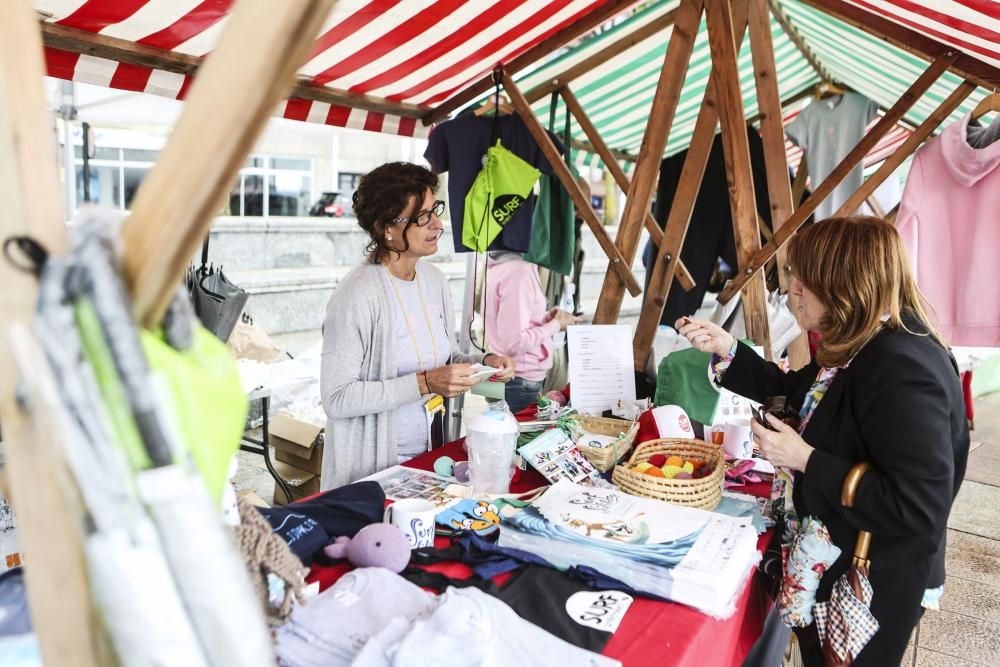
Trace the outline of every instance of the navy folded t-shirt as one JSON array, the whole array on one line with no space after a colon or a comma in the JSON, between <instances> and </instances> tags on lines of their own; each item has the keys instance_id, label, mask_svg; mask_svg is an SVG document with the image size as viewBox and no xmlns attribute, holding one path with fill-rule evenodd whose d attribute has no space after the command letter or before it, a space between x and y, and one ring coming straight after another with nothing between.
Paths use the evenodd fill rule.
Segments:
<instances>
[{"instance_id":1,"label":"navy folded t-shirt","mask_svg":"<svg viewBox=\"0 0 1000 667\"><path fill-rule=\"evenodd\" d=\"M499 122L499 138L504 147L545 174L552 174L552 169L524 122L518 115L485 116L479 117L470 112L438 125L430 134L428 146L424 154L435 173L448 172L448 200L455 252L470 252L462 242L462 233L465 199L483 165L482 159L491 144L494 122ZM536 197L532 194L521 206L490 246L488 250L507 250L526 253L530 246L532 217ZM563 146L556 137L548 133L561 153Z\"/></svg>"}]
</instances>

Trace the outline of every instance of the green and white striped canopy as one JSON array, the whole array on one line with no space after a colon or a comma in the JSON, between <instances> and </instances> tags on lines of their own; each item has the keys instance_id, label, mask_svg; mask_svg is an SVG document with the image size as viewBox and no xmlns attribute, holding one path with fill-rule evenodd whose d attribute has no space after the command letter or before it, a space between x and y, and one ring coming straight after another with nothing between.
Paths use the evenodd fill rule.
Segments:
<instances>
[{"instance_id":1,"label":"green and white striped canopy","mask_svg":"<svg viewBox=\"0 0 1000 667\"><path fill-rule=\"evenodd\" d=\"M809 49L833 78L884 106L890 108L930 63L797 0L783 0L780 4ZM634 155L639 151L672 30L668 28L638 43L568 84L609 147ZM569 68L676 8L679 0L654 1L613 28L585 40L537 68L516 78L523 92L557 78ZM711 68L707 29L702 20L664 155L671 155L688 147ZM786 100L818 83L822 79L773 15L771 25L780 98ZM905 120L912 125L920 124L960 82L959 76L946 72L908 113ZM740 80L746 117L751 119L758 110L748 36L744 38L739 54ZM954 119L969 111L988 90L978 89L953 114ZM532 104L536 115L547 125L549 117L550 98ZM579 164L598 166L602 163L594 153L578 153L575 160ZM573 139L587 140L582 130L574 120L570 127ZM565 110L560 99L555 129L562 130Z\"/></svg>"}]
</instances>

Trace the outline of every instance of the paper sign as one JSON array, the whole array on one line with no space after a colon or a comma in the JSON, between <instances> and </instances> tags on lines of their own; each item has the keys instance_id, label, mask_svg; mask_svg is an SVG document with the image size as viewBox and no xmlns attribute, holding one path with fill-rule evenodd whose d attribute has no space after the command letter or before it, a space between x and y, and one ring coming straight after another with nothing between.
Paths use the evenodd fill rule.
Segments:
<instances>
[{"instance_id":1,"label":"paper sign","mask_svg":"<svg viewBox=\"0 0 1000 667\"><path fill-rule=\"evenodd\" d=\"M633 368L632 331L629 325L584 325L567 328L569 349L569 374L572 404L577 410L598 415L613 408L617 402L632 403L636 400L635 380Z\"/></svg>"}]
</instances>

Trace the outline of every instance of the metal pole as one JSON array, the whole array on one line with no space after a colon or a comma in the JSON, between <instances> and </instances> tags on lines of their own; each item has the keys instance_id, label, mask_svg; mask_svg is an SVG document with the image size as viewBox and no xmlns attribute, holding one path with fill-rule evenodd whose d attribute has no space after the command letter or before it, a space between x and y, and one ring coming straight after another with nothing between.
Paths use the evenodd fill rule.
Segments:
<instances>
[{"instance_id":1,"label":"metal pole","mask_svg":"<svg viewBox=\"0 0 1000 667\"><path fill-rule=\"evenodd\" d=\"M82 124L82 155L83 195L83 202L91 202L90 191L90 141L90 125L84 121Z\"/></svg>"},{"instance_id":2,"label":"metal pole","mask_svg":"<svg viewBox=\"0 0 1000 667\"><path fill-rule=\"evenodd\" d=\"M61 84L61 98L60 115L63 120L63 153L65 210L68 218L72 217L76 209L76 179L72 132L72 121L76 118L74 82L64 80Z\"/></svg>"}]
</instances>

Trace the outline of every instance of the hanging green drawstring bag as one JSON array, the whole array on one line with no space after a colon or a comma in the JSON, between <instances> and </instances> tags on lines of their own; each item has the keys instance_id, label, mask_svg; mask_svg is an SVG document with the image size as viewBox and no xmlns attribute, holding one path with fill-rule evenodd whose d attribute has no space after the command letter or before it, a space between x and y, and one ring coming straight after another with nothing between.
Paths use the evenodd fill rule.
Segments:
<instances>
[{"instance_id":1,"label":"hanging green drawstring bag","mask_svg":"<svg viewBox=\"0 0 1000 667\"><path fill-rule=\"evenodd\" d=\"M462 239L465 246L477 252L485 252L530 195L541 174L539 170L502 146L498 137L494 146L489 148L484 159L485 165L476 178L465 199Z\"/></svg>"}]
</instances>

